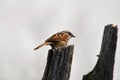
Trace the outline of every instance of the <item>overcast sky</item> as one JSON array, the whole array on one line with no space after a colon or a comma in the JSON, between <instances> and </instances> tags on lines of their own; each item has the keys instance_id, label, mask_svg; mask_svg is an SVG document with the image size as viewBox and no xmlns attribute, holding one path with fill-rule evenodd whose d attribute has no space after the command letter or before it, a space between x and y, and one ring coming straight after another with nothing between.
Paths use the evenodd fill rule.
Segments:
<instances>
[{"instance_id":1,"label":"overcast sky","mask_svg":"<svg viewBox=\"0 0 120 80\"><path fill-rule=\"evenodd\" d=\"M118 25L118 29L119 28L120 22L120 0L0 0L0 80L41 80L42 76L43 76L44 70L46 63L48 50L51 48L48 46L46 46L36 51L33 51L34 48L45 41L45 40L53 34L59 31L65 30L69 30L70 31L76 35L76 38L71 40L68 44L74 44L75 46L72 67L70 80L82 80L82 76L87 73L93 69L97 61L97 55L99 54L100 50L104 26L112 23ZM114 72L114 80L120 80L120 51L119 46L120 48L120 43L118 39L115 63Z\"/></svg>"}]
</instances>

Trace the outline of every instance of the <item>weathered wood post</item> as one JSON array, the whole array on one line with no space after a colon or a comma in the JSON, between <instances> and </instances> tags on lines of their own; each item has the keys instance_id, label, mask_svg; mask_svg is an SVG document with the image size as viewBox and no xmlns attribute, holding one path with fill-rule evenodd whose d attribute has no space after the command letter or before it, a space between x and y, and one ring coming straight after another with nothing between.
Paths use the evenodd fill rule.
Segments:
<instances>
[{"instance_id":1,"label":"weathered wood post","mask_svg":"<svg viewBox=\"0 0 120 80\"><path fill-rule=\"evenodd\" d=\"M83 76L83 80L113 80L113 75L114 65L115 59L115 55L117 40L117 33L118 29L117 26L115 26L111 24L106 26L105 26L103 38L101 48L100 55L97 56L99 57L96 65L92 71L87 74Z\"/></svg>"},{"instance_id":2,"label":"weathered wood post","mask_svg":"<svg viewBox=\"0 0 120 80\"><path fill-rule=\"evenodd\" d=\"M68 47L64 47L60 49L50 49L48 53L47 63L46 66L42 80L69 80L69 79L71 68L72 59L73 55L74 45L69 45Z\"/></svg>"}]
</instances>

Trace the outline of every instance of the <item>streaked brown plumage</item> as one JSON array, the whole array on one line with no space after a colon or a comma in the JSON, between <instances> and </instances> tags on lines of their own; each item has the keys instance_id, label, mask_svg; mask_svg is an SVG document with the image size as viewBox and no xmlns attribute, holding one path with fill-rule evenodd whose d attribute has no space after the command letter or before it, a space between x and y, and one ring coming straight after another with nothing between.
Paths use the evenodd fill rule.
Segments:
<instances>
[{"instance_id":1,"label":"streaked brown plumage","mask_svg":"<svg viewBox=\"0 0 120 80\"><path fill-rule=\"evenodd\" d=\"M75 37L70 31L63 31L59 32L53 35L49 38L42 44L35 48L34 50L36 50L44 46L45 45L50 45L53 49L62 47L67 46L68 42L70 38Z\"/></svg>"}]
</instances>

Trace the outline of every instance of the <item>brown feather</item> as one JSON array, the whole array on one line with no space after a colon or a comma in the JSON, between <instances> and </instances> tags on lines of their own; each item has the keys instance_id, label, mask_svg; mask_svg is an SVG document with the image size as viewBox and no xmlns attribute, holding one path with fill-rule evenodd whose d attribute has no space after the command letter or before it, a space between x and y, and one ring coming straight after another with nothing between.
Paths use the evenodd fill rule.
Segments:
<instances>
[{"instance_id":1,"label":"brown feather","mask_svg":"<svg viewBox=\"0 0 120 80\"><path fill-rule=\"evenodd\" d=\"M46 45L52 44L49 42L44 42L44 43L33 49L36 50Z\"/></svg>"}]
</instances>

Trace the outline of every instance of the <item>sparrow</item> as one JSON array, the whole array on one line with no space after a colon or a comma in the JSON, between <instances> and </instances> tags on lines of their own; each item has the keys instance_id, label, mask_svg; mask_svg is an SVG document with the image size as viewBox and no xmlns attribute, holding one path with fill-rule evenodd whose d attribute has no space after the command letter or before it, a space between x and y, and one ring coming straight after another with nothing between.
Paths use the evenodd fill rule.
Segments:
<instances>
[{"instance_id":1,"label":"sparrow","mask_svg":"<svg viewBox=\"0 0 120 80\"><path fill-rule=\"evenodd\" d=\"M33 49L36 50L46 45L50 45L52 48L53 49L59 48L67 46L68 42L71 38L75 38L75 36L69 31L60 31L62 32L58 32L50 37L46 40L45 41L44 43L40 45Z\"/></svg>"}]
</instances>

